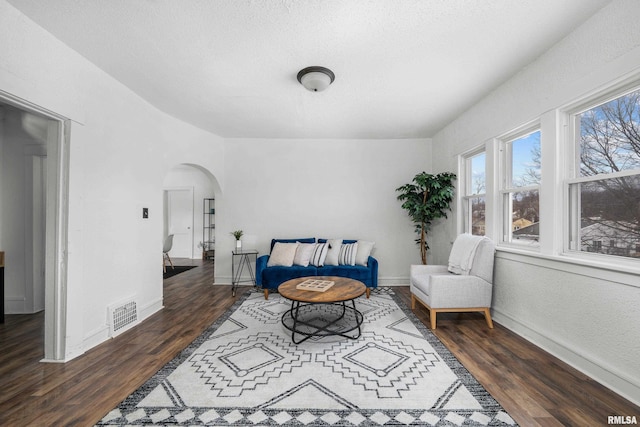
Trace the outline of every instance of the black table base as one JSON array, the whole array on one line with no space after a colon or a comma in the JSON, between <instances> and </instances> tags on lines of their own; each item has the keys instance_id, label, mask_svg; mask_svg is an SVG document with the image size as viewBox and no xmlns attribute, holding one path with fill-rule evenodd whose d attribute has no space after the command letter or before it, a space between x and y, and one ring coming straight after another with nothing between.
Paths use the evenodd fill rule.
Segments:
<instances>
[{"instance_id":1,"label":"black table base","mask_svg":"<svg viewBox=\"0 0 640 427\"><path fill-rule=\"evenodd\" d=\"M282 325L292 332L292 340L294 344L299 344L313 337L340 336L354 340L359 338L361 334L361 326L363 322L363 314L355 308L355 300L350 300L350 306L347 301L328 303L302 303L298 301L292 301L291 308L282 315ZM303 336L297 341L296 336Z\"/></svg>"},{"instance_id":2,"label":"black table base","mask_svg":"<svg viewBox=\"0 0 640 427\"><path fill-rule=\"evenodd\" d=\"M258 251L253 249L243 250L237 249L232 252L232 296L235 297L237 288L240 283L252 283L255 288L256 285L256 280L252 265L255 265L257 260ZM250 276L247 280L242 278L245 267L246 267ZM253 256L253 260L249 259ZM238 265L235 265L237 261Z\"/></svg>"}]
</instances>

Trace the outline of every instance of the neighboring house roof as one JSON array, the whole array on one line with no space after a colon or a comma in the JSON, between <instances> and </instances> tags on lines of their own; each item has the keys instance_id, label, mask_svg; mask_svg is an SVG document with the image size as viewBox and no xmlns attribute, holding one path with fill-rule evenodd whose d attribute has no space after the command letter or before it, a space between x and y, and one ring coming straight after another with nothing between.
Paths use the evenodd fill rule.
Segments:
<instances>
[{"instance_id":1,"label":"neighboring house roof","mask_svg":"<svg viewBox=\"0 0 640 427\"><path fill-rule=\"evenodd\" d=\"M516 230L527 227L533 224L533 222L523 218L521 218L512 222L512 230Z\"/></svg>"},{"instance_id":2,"label":"neighboring house roof","mask_svg":"<svg viewBox=\"0 0 640 427\"><path fill-rule=\"evenodd\" d=\"M526 236L524 235L531 236L539 236L539 222L533 223L529 221L530 224L526 226L514 230L512 234L515 236Z\"/></svg>"},{"instance_id":3,"label":"neighboring house roof","mask_svg":"<svg viewBox=\"0 0 640 427\"><path fill-rule=\"evenodd\" d=\"M592 221L588 226L583 223L581 230L581 236L582 240L609 240L613 239L626 242L630 244L635 243L640 243L640 225L629 222L600 220L596 222Z\"/></svg>"}]
</instances>

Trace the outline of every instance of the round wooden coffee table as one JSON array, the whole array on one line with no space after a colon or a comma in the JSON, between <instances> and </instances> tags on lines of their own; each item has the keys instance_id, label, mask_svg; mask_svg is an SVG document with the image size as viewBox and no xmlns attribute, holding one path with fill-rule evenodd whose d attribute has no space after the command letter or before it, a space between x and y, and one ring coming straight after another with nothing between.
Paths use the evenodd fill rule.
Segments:
<instances>
[{"instance_id":1,"label":"round wooden coffee table","mask_svg":"<svg viewBox=\"0 0 640 427\"><path fill-rule=\"evenodd\" d=\"M312 337L339 336L351 339L356 339L360 337L363 320L363 314L355 308L355 299L366 293L366 287L362 282L349 278L330 276L314 276L293 279L282 283L278 288L279 294L292 302L291 309L284 313L282 317L282 324L292 332L292 340L295 344L299 344ZM331 281L335 284L324 292L298 289L297 286L309 279ZM296 340L296 335L301 335L302 339ZM357 334L352 333L357 330Z\"/></svg>"}]
</instances>

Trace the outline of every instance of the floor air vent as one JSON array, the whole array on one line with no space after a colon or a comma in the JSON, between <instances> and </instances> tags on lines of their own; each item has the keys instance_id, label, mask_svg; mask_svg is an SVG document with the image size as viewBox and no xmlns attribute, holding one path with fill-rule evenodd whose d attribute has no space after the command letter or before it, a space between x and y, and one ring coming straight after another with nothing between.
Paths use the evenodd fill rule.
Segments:
<instances>
[{"instance_id":1,"label":"floor air vent","mask_svg":"<svg viewBox=\"0 0 640 427\"><path fill-rule=\"evenodd\" d=\"M109 318L110 336L115 336L138 323L138 315L137 304L135 300L126 300L128 301L113 305L108 308L109 314Z\"/></svg>"}]
</instances>

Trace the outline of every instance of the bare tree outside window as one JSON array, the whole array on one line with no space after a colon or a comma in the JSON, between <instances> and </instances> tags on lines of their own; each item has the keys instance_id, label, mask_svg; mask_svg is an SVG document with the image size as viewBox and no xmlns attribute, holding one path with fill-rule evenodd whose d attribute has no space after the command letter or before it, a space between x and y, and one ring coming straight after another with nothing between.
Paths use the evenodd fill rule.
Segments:
<instances>
[{"instance_id":1,"label":"bare tree outside window","mask_svg":"<svg viewBox=\"0 0 640 427\"><path fill-rule=\"evenodd\" d=\"M589 110L580 115L580 168L581 176L591 176L629 170L640 169L640 91L636 91Z\"/></svg>"},{"instance_id":2,"label":"bare tree outside window","mask_svg":"<svg viewBox=\"0 0 640 427\"><path fill-rule=\"evenodd\" d=\"M477 196L470 199L471 207L471 233L474 235L486 235L485 200L484 194L486 193L486 172L485 170L486 154L482 153L471 158L472 172L472 194Z\"/></svg>"},{"instance_id":3,"label":"bare tree outside window","mask_svg":"<svg viewBox=\"0 0 640 427\"><path fill-rule=\"evenodd\" d=\"M507 223L503 225L505 230L506 241L513 243L528 244L536 247L539 241L539 223L540 219L539 210L539 187L541 179L540 130L536 130L506 142L505 149L510 156L506 159L510 173L507 180L504 193L504 206L509 208L504 215Z\"/></svg>"},{"instance_id":4,"label":"bare tree outside window","mask_svg":"<svg viewBox=\"0 0 640 427\"><path fill-rule=\"evenodd\" d=\"M462 205L465 219L464 230L474 235L486 235L485 203L486 185L486 154L484 151L465 158L466 171L464 192Z\"/></svg>"},{"instance_id":5,"label":"bare tree outside window","mask_svg":"<svg viewBox=\"0 0 640 427\"><path fill-rule=\"evenodd\" d=\"M600 253L628 257L640 257L638 250L640 243L640 91L635 91L588 110L578 115L580 129L579 140L580 175L582 179L575 183L570 184L570 193L578 195L580 211L580 251Z\"/></svg>"}]
</instances>

